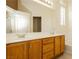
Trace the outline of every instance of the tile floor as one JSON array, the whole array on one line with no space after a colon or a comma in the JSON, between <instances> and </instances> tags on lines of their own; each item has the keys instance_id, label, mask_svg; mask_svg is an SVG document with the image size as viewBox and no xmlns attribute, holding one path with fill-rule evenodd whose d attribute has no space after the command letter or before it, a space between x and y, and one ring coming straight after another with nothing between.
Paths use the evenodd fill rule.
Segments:
<instances>
[{"instance_id":1,"label":"tile floor","mask_svg":"<svg viewBox=\"0 0 79 59\"><path fill-rule=\"evenodd\" d=\"M67 53L64 53L63 55L57 58L58 59L72 59L72 55Z\"/></svg>"}]
</instances>

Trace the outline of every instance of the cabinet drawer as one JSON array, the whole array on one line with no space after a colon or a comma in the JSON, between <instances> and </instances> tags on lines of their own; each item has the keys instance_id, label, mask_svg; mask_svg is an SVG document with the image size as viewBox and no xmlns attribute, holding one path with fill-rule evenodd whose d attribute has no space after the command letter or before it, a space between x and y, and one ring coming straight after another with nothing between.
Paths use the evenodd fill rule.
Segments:
<instances>
[{"instance_id":1,"label":"cabinet drawer","mask_svg":"<svg viewBox=\"0 0 79 59\"><path fill-rule=\"evenodd\" d=\"M52 50L53 52L54 48L54 43L51 44L43 45L43 53L45 53Z\"/></svg>"},{"instance_id":2,"label":"cabinet drawer","mask_svg":"<svg viewBox=\"0 0 79 59\"><path fill-rule=\"evenodd\" d=\"M43 39L43 45L47 44L54 43L54 38L52 36L51 38L47 38Z\"/></svg>"},{"instance_id":3,"label":"cabinet drawer","mask_svg":"<svg viewBox=\"0 0 79 59\"><path fill-rule=\"evenodd\" d=\"M54 57L54 53L53 52L49 52L43 55L43 59L52 59Z\"/></svg>"}]
</instances>

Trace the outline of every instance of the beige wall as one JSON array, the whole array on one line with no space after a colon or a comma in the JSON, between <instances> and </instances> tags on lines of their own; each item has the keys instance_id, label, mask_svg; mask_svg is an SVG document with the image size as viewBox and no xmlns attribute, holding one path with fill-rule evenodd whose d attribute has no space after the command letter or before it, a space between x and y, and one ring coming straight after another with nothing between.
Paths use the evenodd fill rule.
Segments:
<instances>
[{"instance_id":1,"label":"beige wall","mask_svg":"<svg viewBox=\"0 0 79 59\"><path fill-rule=\"evenodd\" d=\"M64 3L65 3L64 7L65 7L66 12L65 16L66 14L65 23L66 23L65 26L61 26L60 23L60 4L57 2L55 2L54 10L53 14L54 14L53 20L54 19L55 24L53 25L55 25L54 28L57 33L61 33L65 34L66 38L65 37L66 45L72 46L72 25L71 12L72 11L71 8L71 1L69 0L70 1L65 0Z\"/></svg>"},{"instance_id":2,"label":"beige wall","mask_svg":"<svg viewBox=\"0 0 79 59\"><path fill-rule=\"evenodd\" d=\"M42 32L47 32L54 33L52 32L65 34L66 38L66 45L71 45L69 46L73 45L71 43L72 39L71 38L71 17L69 17L69 8L70 8L68 3L67 0L66 0L65 4L66 10L66 22L65 26L61 26L60 23L60 4L58 2L60 0L56 0L58 1L56 2L54 2L54 9L51 9L46 7L42 5L29 0L30 1L26 0L20 0L22 1L19 0L19 10L29 12L27 13L31 13L32 16L41 16L42 18ZM70 9L70 11L71 11L71 10Z\"/></svg>"},{"instance_id":3,"label":"beige wall","mask_svg":"<svg viewBox=\"0 0 79 59\"><path fill-rule=\"evenodd\" d=\"M53 11L50 9L41 5L31 1L30 2L27 0L26 1L25 3L25 0L21 0L21 3L23 4L19 4L19 9L23 11L27 11L27 12L31 13L32 17L35 16L41 16L42 18L42 32L52 32L53 30L53 25L52 22L53 18L52 14L53 16ZM23 1L24 1L24 2L23 3ZM25 8L26 8L26 9L25 10Z\"/></svg>"},{"instance_id":4,"label":"beige wall","mask_svg":"<svg viewBox=\"0 0 79 59\"><path fill-rule=\"evenodd\" d=\"M69 2L68 4L67 2L67 13L68 25L67 24L68 28L68 35L67 33L68 39L68 43L66 44L70 44L68 45L72 46L72 6L70 5L72 5L70 1Z\"/></svg>"}]
</instances>

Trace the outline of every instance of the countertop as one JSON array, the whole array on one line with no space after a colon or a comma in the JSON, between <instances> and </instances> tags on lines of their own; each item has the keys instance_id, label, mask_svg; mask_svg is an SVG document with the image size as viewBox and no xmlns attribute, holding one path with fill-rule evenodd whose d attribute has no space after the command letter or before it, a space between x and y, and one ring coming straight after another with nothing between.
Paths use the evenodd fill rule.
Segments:
<instances>
[{"instance_id":1,"label":"countertop","mask_svg":"<svg viewBox=\"0 0 79 59\"><path fill-rule=\"evenodd\" d=\"M6 34L6 44L18 42L26 41L39 39L44 38L52 37L56 36L65 35L63 34L56 34L44 33L28 33L24 35L26 36L21 38L16 35L16 33L12 33L14 34Z\"/></svg>"}]
</instances>

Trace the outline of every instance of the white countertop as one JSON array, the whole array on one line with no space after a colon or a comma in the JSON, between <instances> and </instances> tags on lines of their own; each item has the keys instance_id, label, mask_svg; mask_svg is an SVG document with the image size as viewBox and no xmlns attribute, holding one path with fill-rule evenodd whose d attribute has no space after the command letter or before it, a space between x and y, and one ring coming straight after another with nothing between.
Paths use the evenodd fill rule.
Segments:
<instances>
[{"instance_id":1,"label":"white countertop","mask_svg":"<svg viewBox=\"0 0 79 59\"><path fill-rule=\"evenodd\" d=\"M12 43L25 41L38 39L44 38L57 36L62 35L64 34L56 34L44 33L29 33L25 34L25 37L21 38L20 38L14 33L12 34L7 34L6 37L6 44Z\"/></svg>"}]
</instances>

